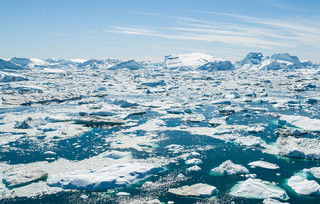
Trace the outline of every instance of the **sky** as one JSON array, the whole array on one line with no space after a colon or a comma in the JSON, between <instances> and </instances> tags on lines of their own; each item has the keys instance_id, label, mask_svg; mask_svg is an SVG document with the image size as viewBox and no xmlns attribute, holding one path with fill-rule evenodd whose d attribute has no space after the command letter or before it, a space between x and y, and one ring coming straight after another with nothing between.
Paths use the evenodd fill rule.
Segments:
<instances>
[{"instance_id":1,"label":"sky","mask_svg":"<svg viewBox=\"0 0 320 204\"><path fill-rule=\"evenodd\" d=\"M101 59L114 58L118 59L155 60L159 61L163 60L165 55L201 52L232 61L241 60L249 51L261 52L266 56L276 53L287 53L298 56L302 60L320 61L320 0L314 0L196 0L0 0L0 58L24 57L45 58L64 58Z\"/></svg>"}]
</instances>

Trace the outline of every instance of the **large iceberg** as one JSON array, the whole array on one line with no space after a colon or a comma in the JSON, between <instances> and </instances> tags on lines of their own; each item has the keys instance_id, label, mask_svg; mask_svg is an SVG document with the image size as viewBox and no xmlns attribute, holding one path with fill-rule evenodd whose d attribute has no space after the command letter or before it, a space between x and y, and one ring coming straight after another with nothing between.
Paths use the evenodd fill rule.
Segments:
<instances>
[{"instance_id":1,"label":"large iceberg","mask_svg":"<svg viewBox=\"0 0 320 204\"><path fill-rule=\"evenodd\" d=\"M175 68L190 67L194 68L199 67L209 62L215 62L217 59L215 57L202 53L191 53L187 54L185 54L171 55L165 56L164 67L171 68Z\"/></svg>"},{"instance_id":2,"label":"large iceberg","mask_svg":"<svg viewBox=\"0 0 320 204\"><path fill-rule=\"evenodd\" d=\"M312 180L308 180L300 176L292 176L288 181L288 186L290 186L297 194L304 195L320 194L320 186L316 181Z\"/></svg>"},{"instance_id":3,"label":"large iceberg","mask_svg":"<svg viewBox=\"0 0 320 204\"><path fill-rule=\"evenodd\" d=\"M260 199L273 198L281 200L286 200L290 199L286 192L282 189L274 185L269 182L258 179L254 179L250 178L245 181L241 181L239 182L231 189L230 194L237 197L253 198Z\"/></svg>"},{"instance_id":4,"label":"large iceberg","mask_svg":"<svg viewBox=\"0 0 320 204\"><path fill-rule=\"evenodd\" d=\"M281 155L289 157L303 158L310 159L320 159L320 140L316 138L297 138L290 136L286 138L284 137L279 137L276 142L276 144L279 149Z\"/></svg>"},{"instance_id":5,"label":"large iceberg","mask_svg":"<svg viewBox=\"0 0 320 204\"><path fill-rule=\"evenodd\" d=\"M151 164L143 163L124 163L122 164L114 164L103 168L99 170L81 170L73 172L67 173L63 173L55 175L49 175L47 181L47 185L54 187L60 187L66 189L71 189L94 190L100 190L118 187L123 187L133 183L134 182L161 171L165 168L155 166Z\"/></svg>"}]
</instances>

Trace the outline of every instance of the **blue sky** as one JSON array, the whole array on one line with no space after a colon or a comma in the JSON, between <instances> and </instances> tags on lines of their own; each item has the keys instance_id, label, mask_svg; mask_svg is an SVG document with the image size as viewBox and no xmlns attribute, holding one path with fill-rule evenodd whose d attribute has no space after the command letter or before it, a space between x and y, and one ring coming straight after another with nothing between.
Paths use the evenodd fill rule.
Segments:
<instances>
[{"instance_id":1,"label":"blue sky","mask_svg":"<svg viewBox=\"0 0 320 204\"><path fill-rule=\"evenodd\" d=\"M266 55L288 52L293 55L297 55L300 59L320 60L320 0L274 0L262 1L254 0L129 0L5 0L0 0L0 57L4 58L19 57L53 58L81 58L88 59L92 58L103 59L107 58L130 59L163 59L165 55L179 53L202 52L224 59L235 60L241 59L250 51L259 51Z\"/></svg>"}]
</instances>

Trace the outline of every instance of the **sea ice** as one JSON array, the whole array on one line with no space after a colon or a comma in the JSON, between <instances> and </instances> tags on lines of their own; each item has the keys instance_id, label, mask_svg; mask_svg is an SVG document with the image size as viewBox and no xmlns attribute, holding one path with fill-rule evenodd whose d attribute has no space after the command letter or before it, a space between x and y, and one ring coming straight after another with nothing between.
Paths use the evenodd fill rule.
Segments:
<instances>
[{"instance_id":1,"label":"sea ice","mask_svg":"<svg viewBox=\"0 0 320 204\"><path fill-rule=\"evenodd\" d=\"M216 175L233 175L244 174L248 174L249 172L249 170L245 167L241 165L237 164L235 164L230 160L228 160L224 162L219 166L211 170L211 174Z\"/></svg>"},{"instance_id":2,"label":"sea ice","mask_svg":"<svg viewBox=\"0 0 320 204\"><path fill-rule=\"evenodd\" d=\"M250 198L260 199L273 198L283 200L287 200L290 198L289 197L286 192L282 189L274 185L269 182L260 180L261 179L256 179L248 178L247 180L238 182L231 190L230 193L232 196Z\"/></svg>"},{"instance_id":3,"label":"sea ice","mask_svg":"<svg viewBox=\"0 0 320 204\"><path fill-rule=\"evenodd\" d=\"M5 172L4 175L3 180L7 185L10 188L18 187L21 186L26 185L39 180L44 179L48 176L48 173L40 169L34 168L26 168L22 169L11 169Z\"/></svg>"},{"instance_id":4,"label":"sea ice","mask_svg":"<svg viewBox=\"0 0 320 204\"><path fill-rule=\"evenodd\" d=\"M164 170L164 168L145 163L125 163L121 164L114 164L103 168L99 170L81 170L73 172L68 173L64 173L53 175L49 175L47 182L48 185L54 187L60 187L66 189L72 189L95 190L100 190L118 187L126 186L140 179L142 179L158 172Z\"/></svg>"},{"instance_id":5,"label":"sea ice","mask_svg":"<svg viewBox=\"0 0 320 204\"><path fill-rule=\"evenodd\" d=\"M313 167L309 169L303 169L303 171L309 175L310 175L315 178L320 179L320 167Z\"/></svg>"},{"instance_id":6,"label":"sea ice","mask_svg":"<svg viewBox=\"0 0 320 204\"><path fill-rule=\"evenodd\" d=\"M210 197L214 195L217 191L217 187L206 184L200 183L199 183L189 186L188 185L177 188L170 188L168 192L173 194L181 196L194 197Z\"/></svg>"},{"instance_id":7,"label":"sea ice","mask_svg":"<svg viewBox=\"0 0 320 204\"><path fill-rule=\"evenodd\" d=\"M320 186L316 181L312 180L308 180L300 176L292 176L288 181L288 186L290 186L297 194L304 195L320 194Z\"/></svg>"},{"instance_id":8,"label":"sea ice","mask_svg":"<svg viewBox=\"0 0 320 204\"><path fill-rule=\"evenodd\" d=\"M253 161L255 162L250 162L248 165L252 167L259 167L269 169L279 169L280 167L276 164L271 163L264 161Z\"/></svg>"}]
</instances>

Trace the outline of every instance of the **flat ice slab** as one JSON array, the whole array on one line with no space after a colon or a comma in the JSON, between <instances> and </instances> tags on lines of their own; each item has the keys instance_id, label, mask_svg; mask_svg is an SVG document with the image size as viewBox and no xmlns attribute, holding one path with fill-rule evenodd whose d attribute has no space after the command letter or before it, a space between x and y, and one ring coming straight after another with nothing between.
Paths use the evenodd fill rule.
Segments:
<instances>
[{"instance_id":1,"label":"flat ice slab","mask_svg":"<svg viewBox=\"0 0 320 204\"><path fill-rule=\"evenodd\" d=\"M52 187L60 187L66 189L71 189L94 190L100 190L118 187L122 187L131 184L136 181L158 172L164 170L164 168L155 166L151 164L143 163L126 163L122 164L114 164L103 168L99 170L81 170L73 172L67 173L63 173L55 175L49 176L47 180L47 184Z\"/></svg>"},{"instance_id":2,"label":"flat ice slab","mask_svg":"<svg viewBox=\"0 0 320 204\"><path fill-rule=\"evenodd\" d=\"M286 115L284 115L280 117L280 120L286 121L287 124L290 124L297 127L307 131L313 131L320 132L320 120L318 119L312 119L308 117L302 116Z\"/></svg>"},{"instance_id":3,"label":"flat ice slab","mask_svg":"<svg viewBox=\"0 0 320 204\"><path fill-rule=\"evenodd\" d=\"M252 167L259 167L269 169L279 169L280 167L276 164L271 163L264 161L253 161L255 162L250 162L248 165Z\"/></svg>"},{"instance_id":4,"label":"flat ice slab","mask_svg":"<svg viewBox=\"0 0 320 204\"><path fill-rule=\"evenodd\" d=\"M297 194L304 195L320 194L320 186L316 181L312 180L308 180L300 176L292 176L288 181L288 186L290 186Z\"/></svg>"},{"instance_id":5,"label":"flat ice slab","mask_svg":"<svg viewBox=\"0 0 320 204\"><path fill-rule=\"evenodd\" d=\"M230 194L234 196L239 197L251 198L260 199L273 198L283 200L287 200L290 198L289 197L284 190L274 185L269 182L258 179L254 179L250 178L245 181L241 181L237 183L234 187L232 187Z\"/></svg>"},{"instance_id":6,"label":"flat ice slab","mask_svg":"<svg viewBox=\"0 0 320 204\"><path fill-rule=\"evenodd\" d=\"M173 194L181 196L198 197L210 197L214 195L217 191L217 187L213 186L207 184L199 183L197 184L196 184L189 186L188 185L177 188L170 188L168 192Z\"/></svg>"},{"instance_id":7,"label":"flat ice slab","mask_svg":"<svg viewBox=\"0 0 320 204\"><path fill-rule=\"evenodd\" d=\"M13 169L6 172L5 172L3 180L7 185L10 188L18 187L29 184L33 182L37 181L41 179L45 179L48 175L46 172L40 169L30 169L24 168L26 169Z\"/></svg>"}]
</instances>

